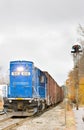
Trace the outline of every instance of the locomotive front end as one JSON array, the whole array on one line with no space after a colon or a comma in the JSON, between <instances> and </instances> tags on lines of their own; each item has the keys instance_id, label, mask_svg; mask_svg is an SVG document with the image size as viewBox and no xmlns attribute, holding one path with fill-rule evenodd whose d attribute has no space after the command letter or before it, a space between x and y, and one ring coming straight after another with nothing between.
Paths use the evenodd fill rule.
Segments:
<instances>
[{"instance_id":1,"label":"locomotive front end","mask_svg":"<svg viewBox=\"0 0 84 130\"><path fill-rule=\"evenodd\" d=\"M32 102L32 96L33 98L32 91L33 81L32 83L33 77L32 78L33 69L33 62L27 61L13 61L11 62L10 63L10 83L8 93L9 108L10 108L16 112L21 114L21 112L23 116L24 115L26 114L27 115L28 108L30 107L30 102Z\"/></svg>"}]
</instances>

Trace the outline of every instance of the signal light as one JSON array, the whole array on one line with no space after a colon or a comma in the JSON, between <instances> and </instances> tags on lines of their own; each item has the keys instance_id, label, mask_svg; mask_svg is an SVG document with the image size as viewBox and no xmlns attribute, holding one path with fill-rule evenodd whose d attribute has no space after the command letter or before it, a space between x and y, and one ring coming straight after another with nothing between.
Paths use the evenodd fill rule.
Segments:
<instances>
[{"instance_id":1,"label":"signal light","mask_svg":"<svg viewBox=\"0 0 84 130\"><path fill-rule=\"evenodd\" d=\"M79 49L81 49L81 46L79 45L76 45L72 46L73 51L70 52L73 53L78 53L83 51Z\"/></svg>"}]
</instances>

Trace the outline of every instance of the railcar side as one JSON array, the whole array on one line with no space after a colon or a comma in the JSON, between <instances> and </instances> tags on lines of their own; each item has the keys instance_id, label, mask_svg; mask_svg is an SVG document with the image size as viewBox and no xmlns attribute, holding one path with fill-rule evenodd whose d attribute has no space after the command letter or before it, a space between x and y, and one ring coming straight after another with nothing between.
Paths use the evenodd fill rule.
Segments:
<instances>
[{"instance_id":1,"label":"railcar side","mask_svg":"<svg viewBox=\"0 0 84 130\"><path fill-rule=\"evenodd\" d=\"M63 99L63 93L62 89L52 77L48 72L44 71L45 74L47 78L47 85L46 90L47 88L46 95L46 102L48 106L57 104L58 103L62 101Z\"/></svg>"}]
</instances>

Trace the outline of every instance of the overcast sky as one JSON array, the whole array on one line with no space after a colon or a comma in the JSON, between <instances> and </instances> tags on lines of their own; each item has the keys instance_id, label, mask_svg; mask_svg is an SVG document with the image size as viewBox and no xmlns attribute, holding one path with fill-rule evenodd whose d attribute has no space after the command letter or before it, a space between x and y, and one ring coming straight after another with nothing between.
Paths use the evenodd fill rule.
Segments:
<instances>
[{"instance_id":1,"label":"overcast sky","mask_svg":"<svg viewBox=\"0 0 84 130\"><path fill-rule=\"evenodd\" d=\"M71 49L73 44L77 42L78 37L77 32L77 28L79 24L84 25L84 0L0 0L0 65L2 69L2 71L5 69L4 73L7 73L9 68L9 62L12 60L24 60L33 61L35 65L36 66L42 70L48 71L57 82L57 83L61 85L64 84L67 78L69 72L73 67L73 59L71 53Z\"/></svg>"}]
</instances>

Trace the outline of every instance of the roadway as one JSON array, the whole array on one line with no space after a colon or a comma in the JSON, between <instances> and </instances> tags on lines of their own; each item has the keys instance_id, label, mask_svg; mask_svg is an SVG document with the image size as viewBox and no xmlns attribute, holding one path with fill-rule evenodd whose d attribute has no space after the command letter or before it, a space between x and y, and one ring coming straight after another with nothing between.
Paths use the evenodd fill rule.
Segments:
<instances>
[{"instance_id":1,"label":"roadway","mask_svg":"<svg viewBox=\"0 0 84 130\"><path fill-rule=\"evenodd\" d=\"M84 122L82 118L84 117L84 108L82 107L80 108L78 109L80 110L76 110L76 108L73 109L75 117L76 125L76 130L84 130Z\"/></svg>"}]
</instances>

